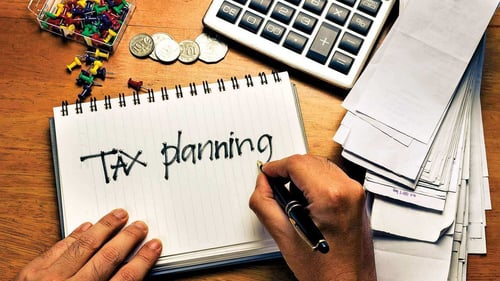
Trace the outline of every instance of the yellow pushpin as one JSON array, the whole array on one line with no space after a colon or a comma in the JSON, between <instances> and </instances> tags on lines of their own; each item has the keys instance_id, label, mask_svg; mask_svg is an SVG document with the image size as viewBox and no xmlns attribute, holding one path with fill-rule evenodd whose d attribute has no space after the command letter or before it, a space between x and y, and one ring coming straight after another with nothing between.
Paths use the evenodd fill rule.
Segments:
<instances>
[{"instance_id":1,"label":"yellow pushpin","mask_svg":"<svg viewBox=\"0 0 500 281\"><path fill-rule=\"evenodd\" d=\"M101 61L97 60L95 60L91 68L89 69L89 73L91 73L93 75L97 75L98 71L102 66L103 68L103 63Z\"/></svg>"},{"instance_id":2,"label":"yellow pushpin","mask_svg":"<svg viewBox=\"0 0 500 281\"><path fill-rule=\"evenodd\" d=\"M73 62L67 65L67 70L70 72L72 72L73 68L81 66L82 64L81 60L77 57L75 55Z\"/></svg>"},{"instance_id":3,"label":"yellow pushpin","mask_svg":"<svg viewBox=\"0 0 500 281\"><path fill-rule=\"evenodd\" d=\"M108 29L108 35L106 37L103 41L106 43L110 42L112 38L116 37L117 33L113 30L112 29Z\"/></svg>"}]
</instances>

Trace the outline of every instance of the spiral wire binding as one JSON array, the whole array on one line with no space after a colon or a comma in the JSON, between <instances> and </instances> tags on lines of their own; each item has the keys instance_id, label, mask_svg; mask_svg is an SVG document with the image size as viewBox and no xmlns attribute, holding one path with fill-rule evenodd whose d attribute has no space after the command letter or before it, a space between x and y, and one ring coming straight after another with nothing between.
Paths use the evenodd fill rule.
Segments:
<instances>
[{"instance_id":1,"label":"spiral wire binding","mask_svg":"<svg viewBox=\"0 0 500 281\"><path fill-rule=\"evenodd\" d=\"M167 93L167 88L165 87L161 87L161 92L162 100L165 101L169 99L168 92Z\"/></svg>"},{"instance_id":2,"label":"spiral wire binding","mask_svg":"<svg viewBox=\"0 0 500 281\"><path fill-rule=\"evenodd\" d=\"M175 85L176 93L177 98L181 98L183 97L182 86L180 85Z\"/></svg>"},{"instance_id":3,"label":"spiral wire binding","mask_svg":"<svg viewBox=\"0 0 500 281\"><path fill-rule=\"evenodd\" d=\"M233 76L232 78L231 76L231 80L233 88L233 89L237 90L235 89L239 89L238 79L237 78Z\"/></svg>"},{"instance_id":4,"label":"spiral wire binding","mask_svg":"<svg viewBox=\"0 0 500 281\"><path fill-rule=\"evenodd\" d=\"M219 88L219 92L222 92L226 90L225 87L223 79L217 79L218 86Z\"/></svg>"},{"instance_id":5,"label":"spiral wire binding","mask_svg":"<svg viewBox=\"0 0 500 281\"><path fill-rule=\"evenodd\" d=\"M194 83L189 83L190 91L191 96L195 96L197 95L197 91L196 84Z\"/></svg>"},{"instance_id":6,"label":"spiral wire binding","mask_svg":"<svg viewBox=\"0 0 500 281\"><path fill-rule=\"evenodd\" d=\"M61 116L68 116L69 112L68 107L69 105L67 99L61 102ZM118 107L127 107L125 93L118 93ZM75 103L75 110L76 114L83 114L83 102L81 99L77 99ZM108 110L113 108L112 107L111 95L104 95L104 109ZM141 95L138 91L133 91L133 105L141 105ZM244 75L244 79L248 88L254 87L253 75L246 74L248 75ZM169 100L169 95L168 90L165 86L160 88L162 102ZM96 97L91 97L89 104L91 112L96 112L98 109ZM198 96L198 90L197 85L193 82L189 84L190 96ZM147 94L147 100L150 104L155 102L155 93L153 89L148 89ZM225 81L222 79L217 79L217 86L220 93L225 92L226 88ZM230 77L231 85L234 90L240 89L240 85L236 76ZM260 72L258 75L261 85L269 84L267 76L264 72ZM207 80L202 81L203 91L206 94L211 94L212 90ZM184 98L183 93L182 86L178 84L179 85L175 85L175 93L177 98ZM272 78L276 84L282 81L278 72L272 70Z\"/></svg>"},{"instance_id":7,"label":"spiral wire binding","mask_svg":"<svg viewBox=\"0 0 500 281\"><path fill-rule=\"evenodd\" d=\"M208 81L205 80L202 82L203 86L205 95L206 94L210 94L211 92L211 87L210 89Z\"/></svg>"},{"instance_id":8,"label":"spiral wire binding","mask_svg":"<svg viewBox=\"0 0 500 281\"><path fill-rule=\"evenodd\" d=\"M148 102L151 103L155 102L155 100L154 91L152 89L148 89L148 93L147 91L148 97Z\"/></svg>"},{"instance_id":9,"label":"spiral wire binding","mask_svg":"<svg viewBox=\"0 0 500 281\"><path fill-rule=\"evenodd\" d=\"M138 92L136 91L134 91L133 94L133 99L134 105L136 105L140 104L140 96Z\"/></svg>"},{"instance_id":10,"label":"spiral wire binding","mask_svg":"<svg viewBox=\"0 0 500 281\"><path fill-rule=\"evenodd\" d=\"M112 109L111 103L111 99L110 95L105 95L104 99L105 101L105 109Z\"/></svg>"},{"instance_id":11,"label":"spiral wire binding","mask_svg":"<svg viewBox=\"0 0 500 281\"><path fill-rule=\"evenodd\" d=\"M91 97L90 102L90 108L91 112L96 112L97 110L97 99L95 97Z\"/></svg>"}]
</instances>

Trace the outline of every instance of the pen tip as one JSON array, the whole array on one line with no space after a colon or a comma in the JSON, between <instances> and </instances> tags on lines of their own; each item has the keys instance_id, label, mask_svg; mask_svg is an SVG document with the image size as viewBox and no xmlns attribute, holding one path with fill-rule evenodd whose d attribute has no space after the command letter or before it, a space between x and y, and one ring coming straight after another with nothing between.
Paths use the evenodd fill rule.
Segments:
<instances>
[{"instance_id":1,"label":"pen tip","mask_svg":"<svg viewBox=\"0 0 500 281\"><path fill-rule=\"evenodd\" d=\"M257 160L257 165L260 171L262 171L263 162L259 160Z\"/></svg>"}]
</instances>

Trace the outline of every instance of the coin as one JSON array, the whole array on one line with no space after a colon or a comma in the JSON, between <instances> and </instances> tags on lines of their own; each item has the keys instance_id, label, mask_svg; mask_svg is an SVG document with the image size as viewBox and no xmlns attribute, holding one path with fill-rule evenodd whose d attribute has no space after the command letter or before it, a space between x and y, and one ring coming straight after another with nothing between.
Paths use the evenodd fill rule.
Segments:
<instances>
[{"instance_id":1,"label":"coin","mask_svg":"<svg viewBox=\"0 0 500 281\"><path fill-rule=\"evenodd\" d=\"M187 64L192 63L197 60L200 55L200 49L197 43L191 40L184 40L179 43L181 53L178 59L183 63Z\"/></svg>"},{"instance_id":2,"label":"coin","mask_svg":"<svg viewBox=\"0 0 500 281\"><path fill-rule=\"evenodd\" d=\"M201 33L194 41L199 44L200 50L200 54L199 59L207 63L214 63L218 62L224 58L228 52L228 48L227 44L221 41L216 37L210 35L206 33Z\"/></svg>"},{"instance_id":3,"label":"coin","mask_svg":"<svg viewBox=\"0 0 500 281\"><path fill-rule=\"evenodd\" d=\"M179 44L174 40L170 38L171 39L166 39L158 43L155 48L155 53L158 60L165 63L169 63L175 61L179 56L181 52Z\"/></svg>"},{"instance_id":4,"label":"coin","mask_svg":"<svg viewBox=\"0 0 500 281\"><path fill-rule=\"evenodd\" d=\"M154 60L159 60L156 55L156 48L158 47L159 43L163 41L163 40L172 39L172 37L168 34L163 32L159 32L151 35L155 47L155 51L151 52L151 54L149 54L149 57Z\"/></svg>"},{"instance_id":5,"label":"coin","mask_svg":"<svg viewBox=\"0 0 500 281\"><path fill-rule=\"evenodd\" d=\"M141 33L136 35L130 40L129 45L129 49L132 54L137 57L142 58L149 56L154 49L154 43L153 39L150 35L143 33Z\"/></svg>"}]
</instances>

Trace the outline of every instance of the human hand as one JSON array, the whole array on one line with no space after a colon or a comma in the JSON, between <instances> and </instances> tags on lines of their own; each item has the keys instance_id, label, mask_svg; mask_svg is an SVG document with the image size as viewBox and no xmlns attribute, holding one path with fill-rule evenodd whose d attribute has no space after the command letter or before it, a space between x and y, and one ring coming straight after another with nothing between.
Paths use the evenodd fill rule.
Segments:
<instances>
[{"instance_id":1,"label":"human hand","mask_svg":"<svg viewBox=\"0 0 500 281\"><path fill-rule=\"evenodd\" d=\"M16 277L15 281L46 280L142 280L155 263L161 253L162 245L158 239L151 240L144 244L138 252L124 265L120 267L129 254L139 243L145 239L148 231L147 225L139 220L123 228L128 220L128 213L122 209L116 209L103 217L94 225L88 222L81 225L68 236L29 263Z\"/></svg>"},{"instance_id":2,"label":"human hand","mask_svg":"<svg viewBox=\"0 0 500 281\"><path fill-rule=\"evenodd\" d=\"M272 236L278 245L288 265L299 280L376 280L372 235L365 207L365 194L361 185L347 176L339 167L326 159L308 155L295 155L280 160L267 163L262 168L264 174L258 175L255 189L249 201L249 205ZM265 176L290 178L303 193L309 203L307 207L313 220L323 234L330 247L330 251L326 255L313 250L299 236L278 204L273 198L273 193Z\"/></svg>"}]
</instances>

